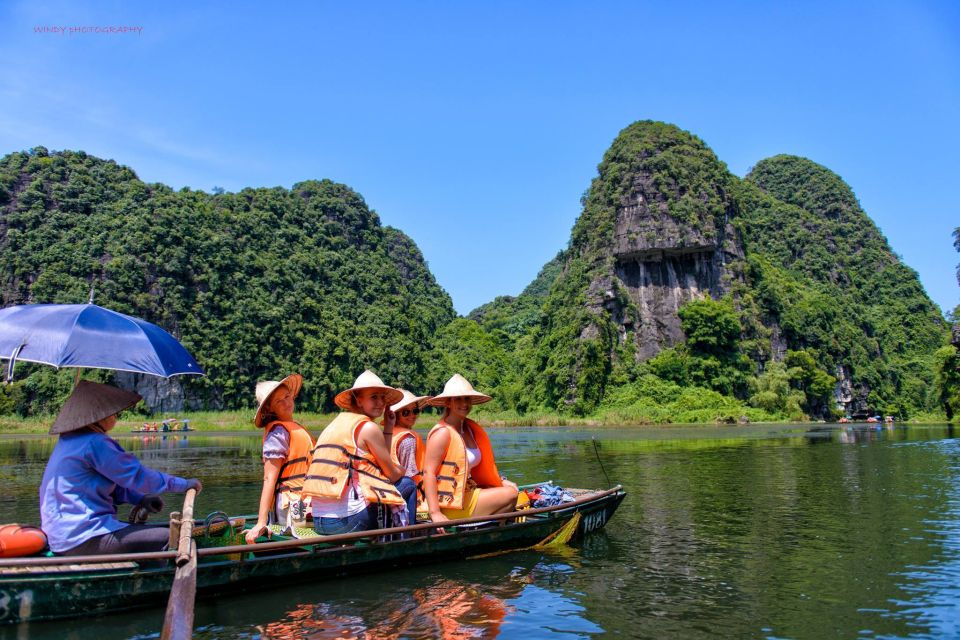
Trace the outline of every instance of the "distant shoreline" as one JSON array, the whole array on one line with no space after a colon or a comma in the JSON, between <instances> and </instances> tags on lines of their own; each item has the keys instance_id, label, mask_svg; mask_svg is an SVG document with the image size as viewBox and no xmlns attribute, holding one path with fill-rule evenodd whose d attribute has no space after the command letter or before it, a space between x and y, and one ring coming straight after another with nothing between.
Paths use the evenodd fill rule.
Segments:
<instances>
[{"instance_id":1,"label":"distant shoreline","mask_svg":"<svg viewBox=\"0 0 960 640\"><path fill-rule=\"evenodd\" d=\"M174 435L183 434L246 433L250 435L262 433L252 425L253 410L241 411L201 412L142 417L124 416L111 433L115 435ZM724 421L702 422L655 422L611 420L600 417L575 417L556 414L531 414L524 416L489 414L478 412L475 417L483 426L498 427L640 427L716 427L747 426L763 424L841 425L835 422L799 421L784 420L753 422L740 425ZM0 416L0 435L45 435L54 420L54 416L19 418L11 416ZM190 421L190 431L132 432L134 428L140 427L145 423L159 423L165 419L174 417ZM336 414L303 412L294 414L295 419L315 435L332 420ZM922 416L915 419L894 423L912 425L943 424L947 422L942 416ZM437 422L440 414L426 414L419 419L414 428L426 431ZM845 426L860 425L885 426L881 423L852 422Z\"/></svg>"}]
</instances>

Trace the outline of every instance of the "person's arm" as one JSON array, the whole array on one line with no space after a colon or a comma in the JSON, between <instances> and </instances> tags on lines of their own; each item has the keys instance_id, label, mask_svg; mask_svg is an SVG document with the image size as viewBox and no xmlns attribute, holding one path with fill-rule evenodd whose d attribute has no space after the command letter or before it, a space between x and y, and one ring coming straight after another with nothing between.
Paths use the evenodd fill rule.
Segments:
<instances>
[{"instance_id":1,"label":"person's arm","mask_svg":"<svg viewBox=\"0 0 960 640\"><path fill-rule=\"evenodd\" d=\"M122 490L114 493L116 497L129 501L138 495L141 500L144 494L154 494L170 491L182 493L192 486L195 481L166 474L149 468L142 464L136 456L123 450L116 442L109 438L103 437L92 441L89 451L90 460L96 471L116 484Z\"/></svg>"},{"instance_id":2,"label":"person's arm","mask_svg":"<svg viewBox=\"0 0 960 640\"><path fill-rule=\"evenodd\" d=\"M402 469L393 463L386 445L383 434L375 423L367 422L361 427L358 438L358 444L373 455L378 465L390 482L398 482L403 476Z\"/></svg>"},{"instance_id":3,"label":"person's arm","mask_svg":"<svg viewBox=\"0 0 960 640\"><path fill-rule=\"evenodd\" d=\"M396 414L388 406L385 410L384 416L382 424L383 428L382 432L387 450L390 450L393 434L393 430L396 423Z\"/></svg>"},{"instance_id":4,"label":"person's arm","mask_svg":"<svg viewBox=\"0 0 960 640\"><path fill-rule=\"evenodd\" d=\"M284 459L274 458L264 459L264 471L263 482L258 512L258 521L244 534L247 544L254 544L269 522L269 515L274 506L276 485Z\"/></svg>"},{"instance_id":5,"label":"person's arm","mask_svg":"<svg viewBox=\"0 0 960 640\"><path fill-rule=\"evenodd\" d=\"M450 442L450 435L446 429L440 429L433 433L427 440L424 462L423 477L423 487L431 522L441 522L449 520L440 510L436 471L441 465Z\"/></svg>"},{"instance_id":6,"label":"person's arm","mask_svg":"<svg viewBox=\"0 0 960 640\"><path fill-rule=\"evenodd\" d=\"M146 494L129 489L117 485L113 492L112 497L115 504L130 504L137 505L142 501Z\"/></svg>"}]
</instances>

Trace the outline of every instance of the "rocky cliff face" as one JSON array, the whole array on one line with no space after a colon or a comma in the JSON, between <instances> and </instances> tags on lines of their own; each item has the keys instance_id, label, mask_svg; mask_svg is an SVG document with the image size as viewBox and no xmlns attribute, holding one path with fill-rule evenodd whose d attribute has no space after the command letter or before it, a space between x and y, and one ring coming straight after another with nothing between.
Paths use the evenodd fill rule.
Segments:
<instances>
[{"instance_id":1,"label":"rocky cliff face","mask_svg":"<svg viewBox=\"0 0 960 640\"><path fill-rule=\"evenodd\" d=\"M674 346L684 339L677 312L687 302L705 297L719 298L729 291L730 281L735 277L728 268L729 262L743 258L743 251L735 230L728 220L733 207L725 198L725 213L721 220L706 220L703 227L684 224L671 214L669 203L682 195L684 186L673 182L665 190L657 189L654 174L649 170L639 172L634 176L630 193L621 200L617 209L612 251L614 258L614 276L626 291L630 302L636 310L635 314L616 308L611 309L624 332L634 329L638 357L643 360L653 357L664 347Z\"/></svg>"},{"instance_id":2,"label":"rocky cliff face","mask_svg":"<svg viewBox=\"0 0 960 640\"><path fill-rule=\"evenodd\" d=\"M645 360L684 340L677 311L686 303L706 297L718 298L727 293L737 276L729 265L743 258L743 246L731 221L737 209L728 191L729 173L708 148L696 137L663 123L641 122L625 129L606 155L586 206L607 211L611 222L581 233L580 255L609 257L595 272L588 290L587 305L595 314L608 316L622 340L632 340L638 360ZM598 330L588 326L582 336L588 338Z\"/></svg>"}]
</instances>

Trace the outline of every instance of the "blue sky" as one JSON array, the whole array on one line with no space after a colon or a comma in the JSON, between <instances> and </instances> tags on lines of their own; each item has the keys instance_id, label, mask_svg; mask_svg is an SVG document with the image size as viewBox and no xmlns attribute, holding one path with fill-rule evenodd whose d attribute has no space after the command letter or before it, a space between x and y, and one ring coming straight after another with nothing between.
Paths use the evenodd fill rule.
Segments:
<instances>
[{"instance_id":1,"label":"blue sky","mask_svg":"<svg viewBox=\"0 0 960 640\"><path fill-rule=\"evenodd\" d=\"M700 136L737 175L744 175L758 160L781 152L806 156L842 175L905 263L917 270L928 293L946 311L960 302L951 232L960 222L960 2L871 2L355 2L267 3L2 2L0 13L0 154L42 145L52 149L79 149L132 167L143 180L202 189L292 185L300 180L326 178L349 184L390 224L412 236L461 314L500 294L518 294L565 243L601 156L621 129L641 118L669 121ZM69 32L70 27L137 27L128 33ZM37 27L67 27L68 33L36 32Z\"/></svg>"}]
</instances>

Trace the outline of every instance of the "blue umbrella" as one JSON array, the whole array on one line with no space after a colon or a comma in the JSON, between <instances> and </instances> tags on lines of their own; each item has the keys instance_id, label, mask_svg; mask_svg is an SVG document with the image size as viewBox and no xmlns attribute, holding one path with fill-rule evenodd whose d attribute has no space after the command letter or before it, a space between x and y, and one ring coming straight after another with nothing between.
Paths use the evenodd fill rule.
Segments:
<instances>
[{"instance_id":1,"label":"blue umbrella","mask_svg":"<svg viewBox=\"0 0 960 640\"><path fill-rule=\"evenodd\" d=\"M174 337L156 325L88 303L84 304L29 304L0 309L0 358L9 359L8 381L12 376L15 361L22 361L46 364L56 367L99 368L147 374L168 378L175 375L205 375L196 361Z\"/></svg>"}]
</instances>

